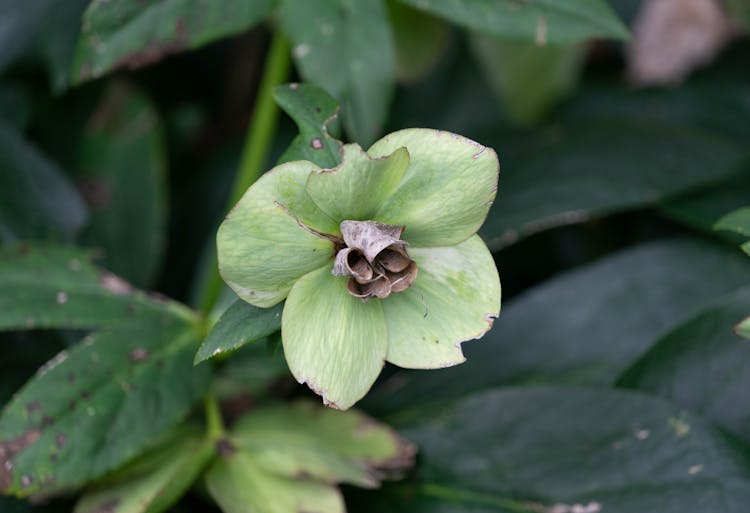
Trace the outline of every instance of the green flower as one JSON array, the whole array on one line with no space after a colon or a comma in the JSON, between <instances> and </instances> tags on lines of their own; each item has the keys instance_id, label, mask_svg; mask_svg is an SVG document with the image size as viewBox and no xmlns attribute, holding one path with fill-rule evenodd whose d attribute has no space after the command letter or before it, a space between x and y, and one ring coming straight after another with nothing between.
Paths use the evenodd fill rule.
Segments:
<instances>
[{"instance_id":1,"label":"green flower","mask_svg":"<svg viewBox=\"0 0 750 513\"><path fill-rule=\"evenodd\" d=\"M217 235L219 264L223 279L243 300L260 307L270 307L286 299L282 316L282 341L286 360L294 377L323 397L325 404L345 410L365 395L387 362L406 368L427 369L448 367L464 361L460 343L486 334L500 310L500 283L492 256L477 234L497 191L498 163L494 150L452 133L423 129L409 129L389 134L364 152L356 143L343 146L341 164L334 169L322 169L307 161L288 162L272 169L251 186L220 227Z\"/></svg>"}]
</instances>

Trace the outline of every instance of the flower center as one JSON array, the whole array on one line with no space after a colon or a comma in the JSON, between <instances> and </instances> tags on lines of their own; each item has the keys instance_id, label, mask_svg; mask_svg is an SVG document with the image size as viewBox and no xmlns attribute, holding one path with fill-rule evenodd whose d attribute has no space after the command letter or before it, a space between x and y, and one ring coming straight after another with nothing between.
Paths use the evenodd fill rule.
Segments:
<instances>
[{"instance_id":1,"label":"flower center","mask_svg":"<svg viewBox=\"0 0 750 513\"><path fill-rule=\"evenodd\" d=\"M344 220L340 226L345 245L337 252L332 274L339 276L350 276L347 288L350 294L365 301L372 297L385 298L392 293L403 291L410 287L417 275L417 265L408 255L405 249L407 243L401 239L404 227L393 226L371 221L356 221Z\"/></svg>"}]
</instances>

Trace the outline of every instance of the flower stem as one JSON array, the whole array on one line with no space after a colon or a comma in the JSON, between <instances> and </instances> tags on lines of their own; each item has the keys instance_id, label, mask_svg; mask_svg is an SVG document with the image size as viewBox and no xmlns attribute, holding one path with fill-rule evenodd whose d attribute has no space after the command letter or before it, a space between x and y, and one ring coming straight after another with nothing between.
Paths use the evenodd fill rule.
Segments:
<instances>
[{"instance_id":1,"label":"flower stem","mask_svg":"<svg viewBox=\"0 0 750 513\"><path fill-rule=\"evenodd\" d=\"M210 441L214 442L224 437L225 433L225 427L223 421L219 404L217 399L214 393L210 392L204 397L204 403L207 429L206 434Z\"/></svg>"},{"instance_id":2,"label":"flower stem","mask_svg":"<svg viewBox=\"0 0 750 513\"><path fill-rule=\"evenodd\" d=\"M290 50L288 42L282 33L276 29L272 37L257 95L255 100L252 118L248 129L238 172L233 185L226 210L227 212L241 197L247 188L254 183L261 174L278 124L279 110L273 99L273 90L275 86L286 81L291 67ZM213 261L202 292L200 308L206 318L217 304L222 288L222 281L218 271L216 254L212 251ZM216 442L225 436L225 429L218 400L212 391L206 395L204 402L208 439Z\"/></svg>"},{"instance_id":3,"label":"flower stem","mask_svg":"<svg viewBox=\"0 0 750 513\"><path fill-rule=\"evenodd\" d=\"M286 81L291 67L290 50L286 37L277 29L273 35L265 62L262 76L255 102L253 115L248 129L238 172L233 185L226 210L228 211L241 197L249 186L253 184L261 174L277 127L280 112L273 99L273 88ZM201 310L204 314L208 314L216 304L221 293L222 283L218 270L215 254L210 275L207 279L202 293Z\"/></svg>"}]
</instances>

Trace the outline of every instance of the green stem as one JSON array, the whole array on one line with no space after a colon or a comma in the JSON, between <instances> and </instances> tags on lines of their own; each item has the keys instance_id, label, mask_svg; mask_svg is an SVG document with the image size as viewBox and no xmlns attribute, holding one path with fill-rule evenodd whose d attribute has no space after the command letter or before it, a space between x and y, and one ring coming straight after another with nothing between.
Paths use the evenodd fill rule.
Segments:
<instances>
[{"instance_id":1,"label":"green stem","mask_svg":"<svg viewBox=\"0 0 750 513\"><path fill-rule=\"evenodd\" d=\"M274 32L264 66L262 77L254 105L254 109L250 125L247 132L239 170L233 185L228 204L227 211L235 204L262 173L277 126L280 112L273 98L273 88L286 81L291 68L290 47L284 35L278 30ZM217 303L222 289L222 281L218 271L217 262L214 255L212 270L204 288L200 307L204 315L209 313Z\"/></svg>"},{"instance_id":2,"label":"green stem","mask_svg":"<svg viewBox=\"0 0 750 513\"><path fill-rule=\"evenodd\" d=\"M224 437L225 433L225 427L223 421L219 403L214 393L210 392L204 398L205 411L207 430L207 438L213 442L217 441Z\"/></svg>"},{"instance_id":3,"label":"green stem","mask_svg":"<svg viewBox=\"0 0 750 513\"><path fill-rule=\"evenodd\" d=\"M274 32L264 66L262 77L254 105L253 115L247 133L239 169L234 182L226 210L228 211L241 197L247 188L254 183L262 173L277 126L280 112L274 101L273 94L274 87L286 81L291 68L290 47L282 33L278 30ZM200 304L205 320L216 304L222 291L222 281L218 271L218 263L214 252L213 260L209 276L204 287ZM226 434L219 403L214 393L210 392L205 398L205 410L208 438L213 441L220 440Z\"/></svg>"}]
</instances>

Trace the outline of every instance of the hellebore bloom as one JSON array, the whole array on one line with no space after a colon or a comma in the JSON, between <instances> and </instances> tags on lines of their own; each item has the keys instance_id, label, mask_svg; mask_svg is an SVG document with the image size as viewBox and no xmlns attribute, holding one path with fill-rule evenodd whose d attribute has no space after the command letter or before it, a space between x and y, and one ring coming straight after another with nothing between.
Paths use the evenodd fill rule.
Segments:
<instances>
[{"instance_id":1,"label":"hellebore bloom","mask_svg":"<svg viewBox=\"0 0 750 513\"><path fill-rule=\"evenodd\" d=\"M423 129L408 129L386 135L365 152L356 143L342 146L342 163L333 169L322 169L308 161L293 161L273 168L251 186L220 227L217 235L219 266L223 279L244 300L258 307L270 307L286 299L282 315L282 342L286 360L294 377L323 397L325 404L345 410L362 398L373 384L386 361L404 368L427 369L448 367L464 361L460 342L480 337L490 329L500 310L500 283L491 253L476 233L483 222L497 191L498 161L494 150L452 133Z\"/></svg>"}]
</instances>

